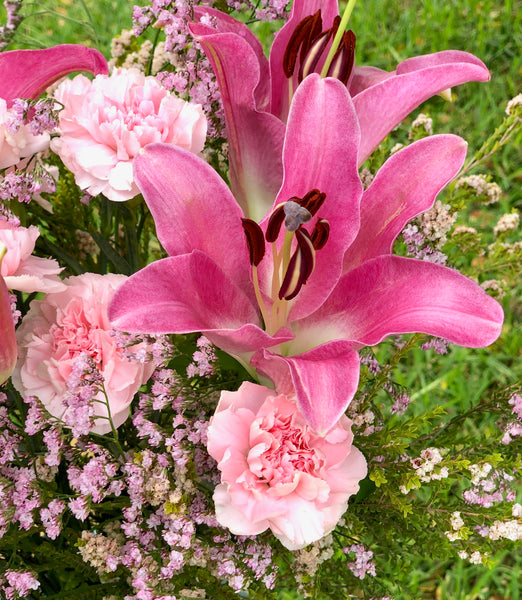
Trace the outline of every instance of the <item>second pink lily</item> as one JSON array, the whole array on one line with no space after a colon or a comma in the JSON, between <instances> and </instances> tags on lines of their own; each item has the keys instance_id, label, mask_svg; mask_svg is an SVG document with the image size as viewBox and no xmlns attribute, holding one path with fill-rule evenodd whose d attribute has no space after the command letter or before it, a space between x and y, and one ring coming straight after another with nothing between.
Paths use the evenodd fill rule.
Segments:
<instances>
[{"instance_id":1,"label":"second pink lily","mask_svg":"<svg viewBox=\"0 0 522 600\"><path fill-rule=\"evenodd\" d=\"M271 48L269 60L265 58L260 42L246 25L215 9L196 7L191 31L202 46L213 67L222 95L229 147L231 187L236 199L251 218L260 220L270 206L281 185L283 170L281 159L285 125L292 96L303 77L312 72L320 72L331 44L339 18L338 0L294 0L289 19L276 36ZM343 40L338 56L339 68L331 70L348 86L362 130L357 163L362 164L385 137L413 110L430 97L456 85L471 81L487 81L490 73L481 61L469 53L458 51L447 51L411 58L401 62L392 73L372 67L355 67L353 51L354 37L349 35ZM197 22L203 15L212 17L214 27Z\"/></svg>"}]
</instances>

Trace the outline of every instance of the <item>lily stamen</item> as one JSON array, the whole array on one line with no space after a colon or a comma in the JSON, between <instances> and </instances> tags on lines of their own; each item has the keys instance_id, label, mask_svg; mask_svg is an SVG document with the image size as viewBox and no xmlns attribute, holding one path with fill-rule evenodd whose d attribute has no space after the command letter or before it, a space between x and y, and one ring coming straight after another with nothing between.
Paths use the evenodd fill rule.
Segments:
<instances>
[{"instance_id":1,"label":"lily stamen","mask_svg":"<svg viewBox=\"0 0 522 600\"><path fill-rule=\"evenodd\" d=\"M254 288L254 292L266 327L268 328L270 324L269 319L268 312L261 294L258 277L257 267L263 258L265 253L265 246L263 232L257 223L250 219L243 218L242 221L243 228L246 238L250 259L250 263L252 267L252 280Z\"/></svg>"},{"instance_id":2,"label":"lily stamen","mask_svg":"<svg viewBox=\"0 0 522 600\"><path fill-rule=\"evenodd\" d=\"M287 78L292 79L297 68L297 83L301 83L303 79L312 73L319 71L322 77L329 76L339 78L346 86L348 82L353 69L355 56L355 34L351 31L345 31L347 20L345 11L342 20L340 16L335 17L331 27L323 31L321 11L319 10L313 15L308 15L297 25L288 42L283 58L283 70ZM354 3L350 2L352 9Z\"/></svg>"},{"instance_id":3,"label":"lily stamen","mask_svg":"<svg viewBox=\"0 0 522 600\"><path fill-rule=\"evenodd\" d=\"M318 213L327 196L317 189L313 189L301 198L294 196L276 206L269 217L265 234L255 221L248 219L242 219L243 228L246 238L252 270L252 278L255 294L267 331L273 334L286 325L291 300L295 298L314 270L315 266L315 253L326 245L329 234L329 223L324 219L318 218L311 233L302 226L307 223ZM266 253L266 242L271 243L273 262L271 288L272 307L268 311L263 299L258 279L257 268ZM283 225L285 232L284 239L279 250L277 244ZM297 242L293 244L294 237Z\"/></svg>"}]
</instances>

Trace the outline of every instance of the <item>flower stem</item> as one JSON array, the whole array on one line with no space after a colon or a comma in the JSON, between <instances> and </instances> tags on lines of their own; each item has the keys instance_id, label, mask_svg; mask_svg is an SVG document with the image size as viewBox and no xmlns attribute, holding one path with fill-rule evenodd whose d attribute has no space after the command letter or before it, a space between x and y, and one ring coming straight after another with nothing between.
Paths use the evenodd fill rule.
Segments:
<instances>
[{"instance_id":1,"label":"flower stem","mask_svg":"<svg viewBox=\"0 0 522 600\"><path fill-rule=\"evenodd\" d=\"M345 8L340 24L338 28L330 49L323 67L321 71L321 77L324 78L327 74L336 52L339 47L340 42L345 31L349 20L356 2L356 0L349 0Z\"/></svg>"}]
</instances>

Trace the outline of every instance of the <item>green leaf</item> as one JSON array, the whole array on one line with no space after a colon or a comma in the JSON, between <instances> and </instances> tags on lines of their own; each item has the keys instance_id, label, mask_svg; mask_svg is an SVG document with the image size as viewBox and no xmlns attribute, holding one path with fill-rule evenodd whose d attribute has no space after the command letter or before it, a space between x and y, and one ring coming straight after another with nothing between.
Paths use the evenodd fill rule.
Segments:
<instances>
[{"instance_id":1,"label":"green leaf","mask_svg":"<svg viewBox=\"0 0 522 600\"><path fill-rule=\"evenodd\" d=\"M102 235L94 231L90 231L90 233L103 254L112 265L116 268L118 272L128 276L132 274L132 270L129 264L113 247Z\"/></svg>"},{"instance_id":2,"label":"green leaf","mask_svg":"<svg viewBox=\"0 0 522 600\"><path fill-rule=\"evenodd\" d=\"M387 483L387 480L384 474L384 470L373 468L369 476L370 480L374 482L376 487L378 488L379 487L383 484Z\"/></svg>"}]
</instances>

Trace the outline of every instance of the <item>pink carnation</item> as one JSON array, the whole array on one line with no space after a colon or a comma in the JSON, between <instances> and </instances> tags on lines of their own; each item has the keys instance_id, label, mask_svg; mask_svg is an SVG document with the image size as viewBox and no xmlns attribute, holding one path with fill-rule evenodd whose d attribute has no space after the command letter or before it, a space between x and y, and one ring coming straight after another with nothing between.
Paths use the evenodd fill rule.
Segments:
<instances>
[{"instance_id":1,"label":"pink carnation","mask_svg":"<svg viewBox=\"0 0 522 600\"><path fill-rule=\"evenodd\" d=\"M322 537L332 530L346 510L349 497L359 490L358 482L366 476L367 470L365 458L359 450L352 446L351 422L344 414L323 438L319 436L307 425L293 398L280 395L265 387L246 382L235 392L223 391L218 406L208 429L208 451L218 462L222 483L215 488L214 497L217 521L236 535L255 535L269 528L285 547L291 550L297 550Z\"/></svg>"},{"instance_id":2,"label":"pink carnation","mask_svg":"<svg viewBox=\"0 0 522 600\"><path fill-rule=\"evenodd\" d=\"M29 293L36 292L56 292L64 289L64 285L58 276L62 270L56 260L34 256L32 255L39 232L37 226L23 227L14 227L6 221L0 219L0 242L6 246L7 250L0 268L0 273L4 279L8 289Z\"/></svg>"},{"instance_id":3,"label":"pink carnation","mask_svg":"<svg viewBox=\"0 0 522 600\"><path fill-rule=\"evenodd\" d=\"M14 109L8 109L5 98L0 98L0 170L16 164L22 159L31 156L36 153L45 150L49 145L50 138L49 134L33 135L28 124L22 122L21 117L14 112Z\"/></svg>"},{"instance_id":4,"label":"pink carnation","mask_svg":"<svg viewBox=\"0 0 522 600\"><path fill-rule=\"evenodd\" d=\"M51 146L74 175L79 187L94 196L102 193L111 200L120 201L131 199L140 192L133 179L132 161L141 148L153 142L162 142L175 145L198 154L203 148L206 136L207 122L200 105L185 102L169 92L153 77L147 76L135 69L116 69L111 76L99 75L92 81L81 75L63 82L55 92L55 98L64 105L59 118L60 137L53 139Z\"/></svg>"},{"instance_id":5,"label":"pink carnation","mask_svg":"<svg viewBox=\"0 0 522 600\"><path fill-rule=\"evenodd\" d=\"M64 401L70 388L70 382L82 358L86 356L92 360L103 379L106 396L100 390L94 397L93 407L95 416L107 417L107 400L110 407L113 423L117 427L125 421L129 414L129 407L135 394L143 383L148 380L153 370L152 363L143 363L125 358L124 349L118 347L107 316L107 306L115 291L127 277L114 274L101 275L87 273L64 280L66 287L65 291L48 294L42 301L33 301L17 332L19 359L12 377L13 384L23 396L36 396L44 405L51 415L64 420L68 408ZM92 430L97 433L105 433L111 430L107 418L97 418Z\"/></svg>"}]
</instances>

